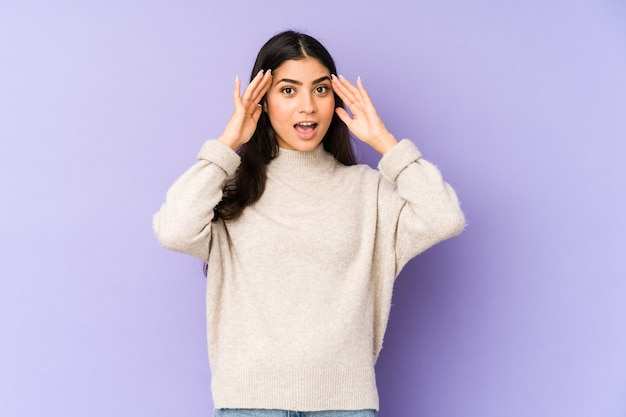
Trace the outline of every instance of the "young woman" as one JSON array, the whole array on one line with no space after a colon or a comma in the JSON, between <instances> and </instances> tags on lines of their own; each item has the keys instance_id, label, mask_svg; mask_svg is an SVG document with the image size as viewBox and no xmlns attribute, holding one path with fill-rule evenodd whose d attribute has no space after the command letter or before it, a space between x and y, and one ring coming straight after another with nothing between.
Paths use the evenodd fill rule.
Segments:
<instances>
[{"instance_id":1,"label":"young woman","mask_svg":"<svg viewBox=\"0 0 626 417\"><path fill-rule=\"evenodd\" d=\"M380 119L360 79L354 85L339 76L329 53L315 38L289 30L272 37L260 50L247 88L241 94L239 78L235 81L233 114L219 139L207 141L199 152L196 163L173 184L153 221L154 232L163 246L205 260L207 267L207 324L213 398L217 416L230 417L242 416L375 417L379 406L374 370L388 319L394 280L408 260L436 243L462 232L464 217L453 189L443 181L437 168L425 160L410 140L397 141ZM378 170L355 164L348 131L383 155Z\"/></svg>"}]
</instances>

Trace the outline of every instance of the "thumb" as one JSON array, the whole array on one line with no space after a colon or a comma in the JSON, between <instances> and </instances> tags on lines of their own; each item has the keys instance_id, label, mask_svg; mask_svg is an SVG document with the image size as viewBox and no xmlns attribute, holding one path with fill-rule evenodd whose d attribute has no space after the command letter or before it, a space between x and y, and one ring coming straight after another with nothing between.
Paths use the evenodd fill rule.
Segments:
<instances>
[{"instance_id":1,"label":"thumb","mask_svg":"<svg viewBox=\"0 0 626 417\"><path fill-rule=\"evenodd\" d=\"M348 113L345 109L341 107L336 107L335 111L338 116L345 124L349 126L351 124L352 120L352 119Z\"/></svg>"}]
</instances>

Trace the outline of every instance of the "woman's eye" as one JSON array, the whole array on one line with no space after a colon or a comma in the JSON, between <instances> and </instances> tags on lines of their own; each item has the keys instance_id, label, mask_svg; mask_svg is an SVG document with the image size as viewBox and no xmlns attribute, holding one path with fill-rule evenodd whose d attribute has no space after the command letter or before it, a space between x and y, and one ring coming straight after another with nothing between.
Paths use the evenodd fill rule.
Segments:
<instances>
[{"instance_id":1,"label":"woman's eye","mask_svg":"<svg viewBox=\"0 0 626 417\"><path fill-rule=\"evenodd\" d=\"M281 89L281 93L282 92L287 95L292 95L296 92L295 91L292 87L285 87Z\"/></svg>"},{"instance_id":2,"label":"woman's eye","mask_svg":"<svg viewBox=\"0 0 626 417\"><path fill-rule=\"evenodd\" d=\"M324 94L328 92L329 91L329 87L324 85L322 86L320 86L316 87L315 92L318 94Z\"/></svg>"}]
</instances>

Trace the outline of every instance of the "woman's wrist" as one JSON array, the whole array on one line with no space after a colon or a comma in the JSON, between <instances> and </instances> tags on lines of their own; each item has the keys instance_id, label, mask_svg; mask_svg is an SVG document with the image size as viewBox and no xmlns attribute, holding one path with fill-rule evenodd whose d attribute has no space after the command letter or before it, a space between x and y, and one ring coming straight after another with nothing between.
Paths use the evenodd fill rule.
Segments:
<instances>
[{"instance_id":1,"label":"woman's wrist","mask_svg":"<svg viewBox=\"0 0 626 417\"><path fill-rule=\"evenodd\" d=\"M389 150L395 146L398 142L394 136L391 133L387 132L379 138L373 143L371 145L374 149L382 155L385 155Z\"/></svg>"},{"instance_id":2,"label":"woman's wrist","mask_svg":"<svg viewBox=\"0 0 626 417\"><path fill-rule=\"evenodd\" d=\"M217 140L223 143L231 148L231 149L236 150L241 145L234 140L230 138L226 137L222 135Z\"/></svg>"}]
</instances>

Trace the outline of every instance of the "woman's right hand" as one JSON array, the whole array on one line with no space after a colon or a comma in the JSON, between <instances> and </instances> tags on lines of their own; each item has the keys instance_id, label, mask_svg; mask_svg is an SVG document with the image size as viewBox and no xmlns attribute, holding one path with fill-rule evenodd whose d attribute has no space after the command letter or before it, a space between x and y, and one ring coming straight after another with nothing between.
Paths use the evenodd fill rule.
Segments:
<instances>
[{"instance_id":1,"label":"woman's right hand","mask_svg":"<svg viewBox=\"0 0 626 417\"><path fill-rule=\"evenodd\" d=\"M257 123L262 112L262 108L260 102L271 85L272 80L271 69L264 72L262 70L256 75L241 96L241 81L239 77L236 77L233 95L234 107L233 113L222 134L218 139L219 140L235 150L240 146L248 142L256 129Z\"/></svg>"}]
</instances>

